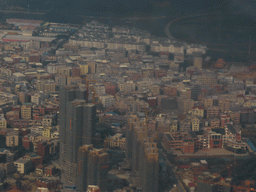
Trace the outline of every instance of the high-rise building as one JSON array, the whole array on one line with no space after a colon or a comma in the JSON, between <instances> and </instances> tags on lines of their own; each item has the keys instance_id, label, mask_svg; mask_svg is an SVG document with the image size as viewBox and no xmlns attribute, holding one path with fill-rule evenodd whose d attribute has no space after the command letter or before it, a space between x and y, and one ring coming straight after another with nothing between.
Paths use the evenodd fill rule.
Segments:
<instances>
[{"instance_id":1,"label":"high-rise building","mask_svg":"<svg viewBox=\"0 0 256 192\"><path fill-rule=\"evenodd\" d=\"M69 86L67 87L62 87L60 91L60 145L60 162L63 166L64 171L65 173L66 179L72 182L76 182L77 164L78 150L81 145L91 144L91 139L94 134L95 124L97 120L96 117L96 109L95 105L86 102L86 91L76 86Z\"/></svg>"},{"instance_id":2,"label":"high-rise building","mask_svg":"<svg viewBox=\"0 0 256 192\"><path fill-rule=\"evenodd\" d=\"M79 148L78 152L77 177L77 182L76 182L78 190L82 191L86 191L87 188L91 185L95 185L99 186L101 190L105 191L107 188L107 183L108 161L108 154L102 149L95 149L94 150L93 145L84 145Z\"/></svg>"},{"instance_id":3,"label":"high-rise building","mask_svg":"<svg viewBox=\"0 0 256 192\"><path fill-rule=\"evenodd\" d=\"M77 175L77 179L76 184L78 189L82 191L86 191L88 167L88 161L89 153L92 149L93 151L93 145L83 145L85 146L81 146L78 151L78 162Z\"/></svg>"},{"instance_id":4,"label":"high-rise building","mask_svg":"<svg viewBox=\"0 0 256 192\"><path fill-rule=\"evenodd\" d=\"M157 143L152 141L152 139L147 138L145 142L142 144L140 156L139 161L139 171L140 181L142 192L153 192L158 191L158 185L159 169L158 154Z\"/></svg>"}]
</instances>

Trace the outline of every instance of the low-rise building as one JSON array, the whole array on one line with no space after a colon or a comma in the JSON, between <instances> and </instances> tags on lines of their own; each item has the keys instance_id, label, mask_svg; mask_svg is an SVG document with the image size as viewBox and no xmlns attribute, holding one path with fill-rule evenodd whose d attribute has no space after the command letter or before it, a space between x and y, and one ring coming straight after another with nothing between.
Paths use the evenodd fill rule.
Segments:
<instances>
[{"instance_id":1,"label":"low-rise building","mask_svg":"<svg viewBox=\"0 0 256 192\"><path fill-rule=\"evenodd\" d=\"M108 138L107 141L107 143L110 148L119 148L123 150L125 150L126 146L126 138L123 137L122 134L118 133L117 134L113 136Z\"/></svg>"},{"instance_id":2,"label":"low-rise building","mask_svg":"<svg viewBox=\"0 0 256 192\"><path fill-rule=\"evenodd\" d=\"M12 147L19 146L20 142L20 138L17 132L9 132L8 134L7 132L6 139L6 146L8 147Z\"/></svg>"},{"instance_id":3,"label":"low-rise building","mask_svg":"<svg viewBox=\"0 0 256 192\"><path fill-rule=\"evenodd\" d=\"M29 172L30 172L33 167L32 168L32 163L31 161L26 159L21 158L17 160L14 162L14 163L17 168L17 171L21 174L25 174Z\"/></svg>"}]
</instances>

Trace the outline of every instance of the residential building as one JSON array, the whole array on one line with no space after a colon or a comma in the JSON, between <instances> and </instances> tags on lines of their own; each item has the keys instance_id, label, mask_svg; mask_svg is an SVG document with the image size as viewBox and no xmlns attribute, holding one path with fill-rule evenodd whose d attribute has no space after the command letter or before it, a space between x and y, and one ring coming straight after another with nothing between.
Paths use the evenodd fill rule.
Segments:
<instances>
[{"instance_id":1,"label":"residential building","mask_svg":"<svg viewBox=\"0 0 256 192\"><path fill-rule=\"evenodd\" d=\"M103 105L104 108L105 106L105 108L113 106L114 102L114 96L110 95L104 95L99 97Z\"/></svg>"},{"instance_id":2,"label":"residential building","mask_svg":"<svg viewBox=\"0 0 256 192\"><path fill-rule=\"evenodd\" d=\"M101 190L106 190L107 188L107 183L108 161L108 154L102 149L94 149L92 145L84 145L80 147L79 146L77 161L78 159L76 178L77 188L82 191L86 191L89 185L95 185L99 186Z\"/></svg>"},{"instance_id":3,"label":"residential building","mask_svg":"<svg viewBox=\"0 0 256 192\"><path fill-rule=\"evenodd\" d=\"M4 116L0 114L0 129L6 129L7 127L7 121L4 117Z\"/></svg>"},{"instance_id":4,"label":"residential building","mask_svg":"<svg viewBox=\"0 0 256 192\"><path fill-rule=\"evenodd\" d=\"M221 113L226 113L230 111L230 104L231 106L230 101L229 99L219 99L219 106L218 104Z\"/></svg>"},{"instance_id":5,"label":"residential building","mask_svg":"<svg viewBox=\"0 0 256 192\"><path fill-rule=\"evenodd\" d=\"M190 99L185 99L178 97L178 108L181 113L185 114L194 107L194 101Z\"/></svg>"},{"instance_id":6,"label":"residential building","mask_svg":"<svg viewBox=\"0 0 256 192\"><path fill-rule=\"evenodd\" d=\"M96 118L96 109L95 105L86 102L86 90L81 89L75 86L71 86L67 87L62 87L60 91L60 153L60 160L62 165L65 165L64 169L67 180L75 182L76 181L77 163L78 147L87 144L91 144L91 139L94 134L95 125L97 121Z\"/></svg>"},{"instance_id":7,"label":"residential building","mask_svg":"<svg viewBox=\"0 0 256 192\"><path fill-rule=\"evenodd\" d=\"M31 119L32 113L32 108L31 104L23 104L21 108L21 118L24 119Z\"/></svg>"},{"instance_id":8,"label":"residential building","mask_svg":"<svg viewBox=\"0 0 256 192\"><path fill-rule=\"evenodd\" d=\"M131 93L129 92L134 92L135 90L135 83L132 81L128 81L124 83L118 83L118 87L120 92Z\"/></svg>"},{"instance_id":9,"label":"residential building","mask_svg":"<svg viewBox=\"0 0 256 192\"><path fill-rule=\"evenodd\" d=\"M199 131L200 129L200 121L198 117L194 117L193 119L192 117L191 123L192 131Z\"/></svg>"},{"instance_id":10,"label":"residential building","mask_svg":"<svg viewBox=\"0 0 256 192\"><path fill-rule=\"evenodd\" d=\"M107 141L108 146L111 148L119 148L123 150L125 150L126 146L126 138L121 135L123 134L118 133L117 134L113 136L108 138Z\"/></svg>"},{"instance_id":11,"label":"residential building","mask_svg":"<svg viewBox=\"0 0 256 192\"><path fill-rule=\"evenodd\" d=\"M219 115L219 107L215 106L211 106L213 107L209 107L207 110L207 118L212 118L220 116Z\"/></svg>"},{"instance_id":12,"label":"residential building","mask_svg":"<svg viewBox=\"0 0 256 192\"><path fill-rule=\"evenodd\" d=\"M203 100L205 110L206 109L208 109L208 108L213 106L213 98L211 97L205 97Z\"/></svg>"},{"instance_id":13,"label":"residential building","mask_svg":"<svg viewBox=\"0 0 256 192\"><path fill-rule=\"evenodd\" d=\"M6 146L8 147L12 147L19 146L20 142L20 138L17 132L9 132L8 134L7 132L6 139Z\"/></svg>"},{"instance_id":14,"label":"residential building","mask_svg":"<svg viewBox=\"0 0 256 192\"><path fill-rule=\"evenodd\" d=\"M139 165L139 172L141 187L142 192L153 192L158 191L159 166L158 151L158 150L155 142L150 141L150 139L147 139L146 142L142 143L142 145L139 156L140 156Z\"/></svg>"},{"instance_id":15,"label":"residential building","mask_svg":"<svg viewBox=\"0 0 256 192\"><path fill-rule=\"evenodd\" d=\"M14 163L17 168L17 171L21 174L25 174L31 171L33 167L32 164L32 162L31 161L26 159L21 158L17 160L14 162Z\"/></svg>"},{"instance_id":16,"label":"residential building","mask_svg":"<svg viewBox=\"0 0 256 192\"><path fill-rule=\"evenodd\" d=\"M199 68L197 69L201 69L202 68L203 58L199 56L197 56L193 58L193 63L194 67Z\"/></svg>"},{"instance_id":17,"label":"residential building","mask_svg":"<svg viewBox=\"0 0 256 192\"><path fill-rule=\"evenodd\" d=\"M196 106L192 107L193 108L189 111L189 115L190 114L194 116L196 116L202 118L204 117L204 108L201 106Z\"/></svg>"}]
</instances>

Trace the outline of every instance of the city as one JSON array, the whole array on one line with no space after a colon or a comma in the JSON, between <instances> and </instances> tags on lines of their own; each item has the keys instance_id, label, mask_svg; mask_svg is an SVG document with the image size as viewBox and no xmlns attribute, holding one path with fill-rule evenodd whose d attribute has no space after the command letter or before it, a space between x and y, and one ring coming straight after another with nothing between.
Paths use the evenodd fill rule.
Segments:
<instances>
[{"instance_id":1,"label":"city","mask_svg":"<svg viewBox=\"0 0 256 192\"><path fill-rule=\"evenodd\" d=\"M246 63L226 60L220 57L216 59L210 56L207 45L182 41L173 37L158 37L147 31L125 23L121 26L112 26L93 19L83 24L58 23L32 19L9 18L0 23L0 175L0 191L11 192L100 192L210 192L245 192L256 191L255 174L256 133L255 128L256 118L256 65L251 61Z\"/></svg>"}]
</instances>

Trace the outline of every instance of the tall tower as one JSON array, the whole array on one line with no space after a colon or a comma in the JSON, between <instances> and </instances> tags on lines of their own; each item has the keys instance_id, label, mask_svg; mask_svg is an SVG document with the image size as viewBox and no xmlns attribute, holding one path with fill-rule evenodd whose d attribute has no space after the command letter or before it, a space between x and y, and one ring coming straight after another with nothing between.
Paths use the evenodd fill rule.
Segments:
<instances>
[{"instance_id":1,"label":"tall tower","mask_svg":"<svg viewBox=\"0 0 256 192\"><path fill-rule=\"evenodd\" d=\"M102 149L95 149L89 153L88 166L87 178L88 178L87 184L90 185L95 185L99 186L102 191L106 191L107 189L107 182L108 164L108 154Z\"/></svg>"},{"instance_id":2,"label":"tall tower","mask_svg":"<svg viewBox=\"0 0 256 192\"><path fill-rule=\"evenodd\" d=\"M145 142L142 145L140 156L139 169L140 182L142 187L142 192L153 192L158 191L158 186L159 170L158 151L157 147L157 143L155 141L154 143L152 139L147 138Z\"/></svg>"},{"instance_id":3,"label":"tall tower","mask_svg":"<svg viewBox=\"0 0 256 192\"><path fill-rule=\"evenodd\" d=\"M96 115L96 109L95 105L86 102L86 91L76 86L71 86L67 87L62 87L60 91L60 153L60 163L63 167L65 174L66 179L72 182L76 182L78 149L81 145L91 144L91 138L94 134L95 126L97 120Z\"/></svg>"},{"instance_id":4,"label":"tall tower","mask_svg":"<svg viewBox=\"0 0 256 192\"><path fill-rule=\"evenodd\" d=\"M78 155L77 181L76 183L78 191L86 191L87 187L90 185L95 185L99 186L102 191L106 191L107 189L107 183L108 161L108 154L102 149L94 149L92 145L84 145L79 148Z\"/></svg>"},{"instance_id":5,"label":"tall tower","mask_svg":"<svg viewBox=\"0 0 256 192\"><path fill-rule=\"evenodd\" d=\"M78 190L82 191L86 191L87 185L87 181L88 163L88 159L90 151L93 150L93 145L84 145L79 148L78 155L78 161L77 176L77 180L76 185Z\"/></svg>"},{"instance_id":6,"label":"tall tower","mask_svg":"<svg viewBox=\"0 0 256 192\"><path fill-rule=\"evenodd\" d=\"M60 162L63 166L65 163L65 159L66 139L66 127L70 127L70 123L68 124L66 124L66 120L67 116L70 112L68 108L67 109L68 104L76 99L85 100L86 98L86 91L82 89L78 89L80 88L77 86L62 86L60 90L60 102L59 107L60 107L59 111L59 115L60 137Z\"/></svg>"}]
</instances>

